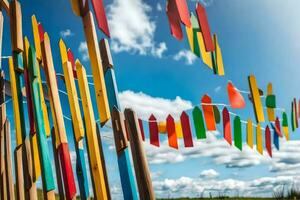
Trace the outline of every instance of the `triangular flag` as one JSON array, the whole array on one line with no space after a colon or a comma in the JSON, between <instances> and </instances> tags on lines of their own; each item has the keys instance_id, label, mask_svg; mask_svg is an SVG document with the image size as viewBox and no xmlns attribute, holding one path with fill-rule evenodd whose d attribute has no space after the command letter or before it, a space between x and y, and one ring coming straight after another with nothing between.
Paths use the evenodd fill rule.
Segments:
<instances>
[{"instance_id":1,"label":"triangular flag","mask_svg":"<svg viewBox=\"0 0 300 200\"><path fill-rule=\"evenodd\" d=\"M251 148L253 148L253 127L252 120L249 118L247 121L247 138L246 138L248 146Z\"/></svg>"},{"instance_id":2,"label":"triangular flag","mask_svg":"<svg viewBox=\"0 0 300 200\"><path fill-rule=\"evenodd\" d=\"M198 106L196 106L193 110L192 115L193 113L193 119L196 135L197 139L205 139L206 137L206 132L205 128L204 121L203 117L202 112Z\"/></svg>"},{"instance_id":3,"label":"triangular flag","mask_svg":"<svg viewBox=\"0 0 300 200\"><path fill-rule=\"evenodd\" d=\"M157 124L156 119L154 115L151 115L149 119L149 124L150 140L150 144L151 144L158 147L160 146L159 141L158 127Z\"/></svg>"},{"instance_id":4,"label":"triangular flag","mask_svg":"<svg viewBox=\"0 0 300 200\"><path fill-rule=\"evenodd\" d=\"M200 26L202 34L203 34L203 38L205 46L205 48L207 52L211 52L215 50L214 44L212 39L209 25L206 13L205 7L203 6L199 3L197 3L196 6L196 13L198 18L198 22Z\"/></svg>"},{"instance_id":5,"label":"triangular flag","mask_svg":"<svg viewBox=\"0 0 300 200\"><path fill-rule=\"evenodd\" d=\"M267 92L266 103L268 118L270 122L276 121L275 120L275 109L273 108L276 108L276 99L274 94L273 96L273 92L272 83L269 83L267 87Z\"/></svg>"},{"instance_id":6,"label":"triangular flag","mask_svg":"<svg viewBox=\"0 0 300 200\"><path fill-rule=\"evenodd\" d=\"M248 78L250 90L253 99L253 103L256 119L257 123L264 122L264 115L263 108L260 97L259 90L257 86L256 79L254 76L255 75L250 75Z\"/></svg>"},{"instance_id":7,"label":"triangular flag","mask_svg":"<svg viewBox=\"0 0 300 200\"><path fill-rule=\"evenodd\" d=\"M265 129L265 143L267 151L270 157L272 157L272 151L271 138L271 134L268 124Z\"/></svg>"},{"instance_id":8,"label":"triangular flag","mask_svg":"<svg viewBox=\"0 0 300 200\"><path fill-rule=\"evenodd\" d=\"M169 114L166 120L167 124L167 130L169 146L173 148L178 149L177 137L176 132L174 118L170 115Z\"/></svg>"},{"instance_id":9,"label":"triangular flag","mask_svg":"<svg viewBox=\"0 0 300 200\"><path fill-rule=\"evenodd\" d=\"M181 124L182 128L184 143L185 147L193 147L193 142L191 129L190 125L189 116L185 113L187 112L182 112L181 116L180 117Z\"/></svg>"},{"instance_id":10,"label":"triangular flag","mask_svg":"<svg viewBox=\"0 0 300 200\"><path fill-rule=\"evenodd\" d=\"M224 138L231 146L232 144L232 137L231 128L230 119L230 115L227 108L225 106L222 112L223 122L223 130Z\"/></svg>"},{"instance_id":11,"label":"triangular flag","mask_svg":"<svg viewBox=\"0 0 300 200\"><path fill-rule=\"evenodd\" d=\"M216 129L215 117L214 114L212 102L210 97L206 94L207 95L204 95L201 101L202 105L203 112L204 114L204 118L206 123L206 127L208 131L215 131Z\"/></svg>"},{"instance_id":12,"label":"triangular flag","mask_svg":"<svg viewBox=\"0 0 300 200\"><path fill-rule=\"evenodd\" d=\"M262 132L260 124L257 124L256 129L256 147L258 152L262 155L263 155L263 145L262 136Z\"/></svg>"},{"instance_id":13,"label":"triangular flag","mask_svg":"<svg viewBox=\"0 0 300 200\"><path fill-rule=\"evenodd\" d=\"M289 140L289 133L288 120L287 115L284 111L282 114L282 128L286 138L286 140Z\"/></svg>"},{"instance_id":14,"label":"triangular flag","mask_svg":"<svg viewBox=\"0 0 300 200\"><path fill-rule=\"evenodd\" d=\"M234 143L236 147L242 151L242 134L241 121L239 116L236 116L234 119Z\"/></svg>"},{"instance_id":15,"label":"triangular flag","mask_svg":"<svg viewBox=\"0 0 300 200\"><path fill-rule=\"evenodd\" d=\"M245 105L245 101L243 97L237 89L233 84L233 83L229 81L227 85L227 90L230 104L232 108L237 109L244 108L246 104Z\"/></svg>"}]
</instances>

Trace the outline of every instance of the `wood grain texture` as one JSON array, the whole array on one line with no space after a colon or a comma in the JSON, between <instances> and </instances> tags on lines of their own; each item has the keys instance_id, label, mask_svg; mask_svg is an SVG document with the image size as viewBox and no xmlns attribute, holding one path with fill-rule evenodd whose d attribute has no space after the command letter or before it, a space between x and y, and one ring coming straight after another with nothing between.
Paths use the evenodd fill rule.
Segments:
<instances>
[{"instance_id":1,"label":"wood grain texture","mask_svg":"<svg viewBox=\"0 0 300 200\"><path fill-rule=\"evenodd\" d=\"M0 137L0 198L4 200L7 200L7 190L6 177L6 173L5 156L5 129L4 124L1 124Z\"/></svg>"},{"instance_id":2,"label":"wood grain texture","mask_svg":"<svg viewBox=\"0 0 300 200\"><path fill-rule=\"evenodd\" d=\"M136 178L137 183L139 191L139 195L141 200L154 200L155 198L155 194L153 188L151 179L148 165L142 140L138 123L138 119L135 113L130 109L125 109L124 113L128 129L130 139L130 143L133 161L135 170Z\"/></svg>"},{"instance_id":3,"label":"wood grain texture","mask_svg":"<svg viewBox=\"0 0 300 200\"><path fill-rule=\"evenodd\" d=\"M102 164L100 156L100 152L97 140L96 129L96 124L94 116L94 113L90 96L90 93L85 69L77 59L76 63L76 67L78 78L79 88L83 107L85 124L86 128L86 136L88 147L88 152L91 172L94 192L96 198L105 200L108 199L107 188L106 188L103 164Z\"/></svg>"},{"instance_id":4,"label":"wood grain texture","mask_svg":"<svg viewBox=\"0 0 300 200\"><path fill-rule=\"evenodd\" d=\"M105 39L101 39L99 43L101 57L103 69L104 71L105 74L107 70L107 69L112 68L113 68L113 61L112 56L111 54L108 40L104 38Z\"/></svg>"},{"instance_id":5,"label":"wood grain texture","mask_svg":"<svg viewBox=\"0 0 300 200\"><path fill-rule=\"evenodd\" d=\"M24 182L23 171L22 150L22 146L20 146L16 148L14 152L15 169L16 183L16 199L21 200L25 200L25 196L24 187L25 189Z\"/></svg>"},{"instance_id":6,"label":"wood grain texture","mask_svg":"<svg viewBox=\"0 0 300 200\"><path fill-rule=\"evenodd\" d=\"M118 154L128 147L128 139L126 133L124 121L124 117L122 113L115 107L112 112L112 125L114 133L114 138L115 142L116 150Z\"/></svg>"},{"instance_id":7,"label":"wood grain texture","mask_svg":"<svg viewBox=\"0 0 300 200\"><path fill-rule=\"evenodd\" d=\"M87 44L89 55L94 81L95 93L99 116L101 124L102 125L104 125L110 118L110 113L108 100L105 82L104 77L103 69L101 60L100 53L97 36L94 24L93 16L91 12L90 11L83 17L83 21L85 36Z\"/></svg>"},{"instance_id":8,"label":"wood grain texture","mask_svg":"<svg viewBox=\"0 0 300 200\"><path fill-rule=\"evenodd\" d=\"M2 66L1 67L2 63L1 65L2 61L1 63L2 60L2 45L3 33L3 29L4 19L2 11L0 9L0 69ZM3 1L4 0L0 1L3 2Z\"/></svg>"},{"instance_id":9,"label":"wood grain texture","mask_svg":"<svg viewBox=\"0 0 300 200\"><path fill-rule=\"evenodd\" d=\"M7 12L5 13L9 13L10 8L9 1L7 0L2 0L0 1L1 5L1 8L5 8L3 9Z\"/></svg>"},{"instance_id":10,"label":"wood grain texture","mask_svg":"<svg viewBox=\"0 0 300 200\"><path fill-rule=\"evenodd\" d=\"M10 3L10 13L9 11L10 17L11 35L12 50L16 52L22 52L23 50L23 40L22 21L22 15L21 6L20 2L16 0L12 0Z\"/></svg>"}]
</instances>

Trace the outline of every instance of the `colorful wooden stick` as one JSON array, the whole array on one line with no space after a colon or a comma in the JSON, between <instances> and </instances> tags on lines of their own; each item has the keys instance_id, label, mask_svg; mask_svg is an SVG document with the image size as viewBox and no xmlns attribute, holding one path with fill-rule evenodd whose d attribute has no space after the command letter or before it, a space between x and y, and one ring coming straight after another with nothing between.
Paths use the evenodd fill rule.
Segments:
<instances>
[{"instance_id":1,"label":"colorful wooden stick","mask_svg":"<svg viewBox=\"0 0 300 200\"><path fill-rule=\"evenodd\" d=\"M5 123L6 119L4 117L4 123L1 122L0 139L0 195L1 199L7 199L7 192L6 175L5 157Z\"/></svg>"},{"instance_id":2,"label":"colorful wooden stick","mask_svg":"<svg viewBox=\"0 0 300 200\"><path fill-rule=\"evenodd\" d=\"M272 149L271 138L271 134L269 126L267 125L265 129L265 143L267 151L270 157L272 157Z\"/></svg>"},{"instance_id":3,"label":"colorful wooden stick","mask_svg":"<svg viewBox=\"0 0 300 200\"><path fill-rule=\"evenodd\" d=\"M270 122L274 122L275 120L275 109L274 109L276 106L276 102L274 107L270 105L271 97L273 100L273 97L275 102L275 97L273 94L273 90L272 83L269 83L267 87L267 95L266 102L267 110L268 118Z\"/></svg>"},{"instance_id":4,"label":"colorful wooden stick","mask_svg":"<svg viewBox=\"0 0 300 200\"><path fill-rule=\"evenodd\" d=\"M264 114L262 105L260 97L259 90L257 86L256 79L254 75L250 75L249 77L248 75L248 79L251 95L252 95L253 103L254 110L257 123L265 122L264 121Z\"/></svg>"},{"instance_id":5,"label":"colorful wooden stick","mask_svg":"<svg viewBox=\"0 0 300 200\"><path fill-rule=\"evenodd\" d=\"M197 139L205 139L206 137L206 132L205 128L204 121L203 117L202 112L198 106L196 106L193 110L193 119L196 135Z\"/></svg>"},{"instance_id":6,"label":"colorful wooden stick","mask_svg":"<svg viewBox=\"0 0 300 200\"><path fill-rule=\"evenodd\" d=\"M145 153L142 142L140 131L138 127L138 119L135 113L130 109L125 109L124 113L128 129L130 140L131 149L133 162L134 164L136 179L139 191L139 195L141 200L154 200L155 198L154 189L153 191L152 183L148 166ZM175 134L175 138L177 136L174 132L173 135ZM171 119L170 117L169 120Z\"/></svg>"},{"instance_id":7,"label":"colorful wooden stick","mask_svg":"<svg viewBox=\"0 0 300 200\"><path fill-rule=\"evenodd\" d=\"M102 0L92 0L92 4L94 9L94 11L98 25L99 29L101 29L104 34L108 37L110 37L109 27L108 26L105 10Z\"/></svg>"},{"instance_id":8,"label":"colorful wooden stick","mask_svg":"<svg viewBox=\"0 0 300 200\"><path fill-rule=\"evenodd\" d=\"M262 134L261 125L259 124L257 124L256 129L256 147L258 152L262 155L263 155L263 143Z\"/></svg>"},{"instance_id":9,"label":"colorful wooden stick","mask_svg":"<svg viewBox=\"0 0 300 200\"><path fill-rule=\"evenodd\" d=\"M284 135L285 133L286 140L289 140L289 133L288 120L287 115L284 111L282 114L282 124Z\"/></svg>"},{"instance_id":10,"label":"colorful wooden stick","mask_svg":"<svg viewBox=\"0 0 300 200\"><path fill-rule=\"evenodd\" d=\"M234 119L234 143L236 147L242 151L242 134L241 121L239 116L236 116Z\"/></svg>"},{"instance_id":11,"label":"colorful wooden stick","mask_svg":"<svg viewBox=\"0 0 300 200\"><path fill-rule=\"evenodd\" d=\"M61 163L61 168L64 182L64 186L67 199L73 199L76 195L76 189L74 177L71 162L66 132L64 123L62 110L59 97L58 90L57 82L52 58L52 54L49 37L47 33L44 34L44 39L42 43L42 54L46 78L49 92L49 97L52 104L52 112L53 120L55 120L54 125L57 128L54 130L59 132L57 133L58 139L58 147L59 155Z\"/></svg>"},{"instance_id":12,"label":"colorful wooden stick","mask_svg":"<svg viewBox=\"0 0 300 200\"><path fill-rule=\"evenodd\" d=\"M231 146L232 144L232 134L230 120L230 115L228 110L225 106L222 112L223 122L223 132L224 138Z\"/></svg>"},{"instance_id":13,"label":"colorful wooden stick","mask_svg":"<svg viewBox=\"0 0 300 200\"><path fill-rule=\"evenodd\" d=\"M217 36L218 35L214 34L213 39L214 39L215 53L215 62L213 62L217 65L215 66L217 69L217 74L221 76L224 76L225 74L224 69L224 65L222 56L222 52L218 42Z\"/></svg>"},{"instance_id":14,"label":"colorful wooden stick","mask_svg":"<svg viewBox=\"0 0 300 200\"><path fill-rule=\"evenodd\" d=\"M173 148L178 149L177 135L176 132L174 118L170 115L169 114L166 120L167 124L167 130L169 146Z\"/></svg>"},{"instance_id":15,"label":"colorful wooden stick","mask_svg":"<svg viewBox=\"0 0 300 200\"><path fill-rule=\"evenodd\" d=\"M184 142L185 147L193 147L193 141L191 129L189 117L186 113L187 112L182 112L181 116L180 117L182 127Z\"/></svg>"},{"instance_id":16,"label":"colorful wooden stick","mask_svg":"<svg viewBox=\"0 0 300 200\"><path fill-rule=\"evenodd\" d=\"M2 62L2 45L3 31L3 27L4 19L2 11L0 9L0 68L2 67L1 64L2 66L1 62L2 64L1 60ZM1 2L3 2L2 0Z\"/></svg>"},{"instance_id":17,"label":"colorful wooden stick","mask_svg":"<svg viewBox=\"0 0 300 200\"><path fill-rule=\"evenodd\" d=\"M156 119L154 115L151 115L149 119L149 124L150 140L150 144L151 144L158 147L160 146L159 143L159 129L157 124Z\"/></svg>"},{"instance_id":18,"label":"colorful wooden stick","mask_svg":"<svg viewBox=\"0 0 300 200\"><path fill-rule=\"evenodd\" d=\"M204 95L201 101L202 105L203 112L204 114L204 118L206 123L206 127L208 131L215 131L216 129L216 124L214 115L212 102L211 98L207 95Z\"/></svg>"},{"instance_id":19,"label":"colorful wooden stick","mask_svg":"<svg viewBox=\"0 0 300 200\"><path fill-rule=\"evenodd\" d=\"M247 121L247 130L246 134L247 134L246 140L249 147L252 148L253 148L253 124L251 119L250 117Z\"/></svg>"},{"instance_id":20,"label":"colorful wooden stick","mask_svg":"<svg viewBox=\"0 0 300 200\"><path fill-rule=\"evenodd\" d=\"M100 152L97 140L96 129L96 123L94 118L94 114L91 101L89 88L85 69L77 59L76 63L76 67L77 73L80 92L83 107L85 124L86 128L86 135L88 147L88 153L90 158L89 160L90 164L90 168L92 171L92 178L94 189L94 194L97 199L104 199L102 200L108 199L108 190L105 183L104 177L103 164L101 163Z\"/></svg>"}]
</instances>

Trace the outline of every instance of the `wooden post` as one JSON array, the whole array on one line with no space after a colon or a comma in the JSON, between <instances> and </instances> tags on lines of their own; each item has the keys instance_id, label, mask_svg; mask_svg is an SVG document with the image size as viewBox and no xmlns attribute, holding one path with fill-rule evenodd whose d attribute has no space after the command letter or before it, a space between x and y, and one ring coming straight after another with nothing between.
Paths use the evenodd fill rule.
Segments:
<instances>
[{"instance_id":1,"label":"wooden post","mask_svg":"<svg viewBox=\"0 0 300 200\"><path fill-rule=\"evenodd\" d=\"M3 31L3 27L4 19L3 14L1 8L0 10L0 67L1 69L2 57L2 45ZM3 1L4 0L0 1L3 2Z\"/></svg>"},{"instance_id":2,"label":"wooden post","mask_svg":"<svg viewBox=\"0 0 300 200\"><path fill-rule=\"evenodd\" d=\"M67 137L63 117L63 115L58 92L58 88L57 83L54 66L52 58L52 54L49 37L47 33L45 33L43 42L41 47L45 73L46 78L49 91L49 97L52 104L52 116L54 121L55 131L57 131L58 141L58 147L59 155L61 163L61 167L64 183L64 187L67 199L71 199L76 198L76 187L72 167L69 151Z\"/></svg>"},{"instance_id":3,"label":"wooden post","mask_svg":"<svg viewBox=\"0 0 300 200\"><path fill-rule=\"evenodd\" d=\"M0 174L1 194L1 199L6 200L7 200L7 192L6 177L5 154L5 122L3 123L1 123L0 141Z\"/></svg>"},{"instance_id":4,"label":"wooden post","mask_svg":"<svg viewBox=\"0 0 300 200\"><path fill-rule=\"evenodd\" d=\"M148 166L145 153L143 146L142 140L139 127L138 120L137 116L136 116L135 112L130 109L125 109L124 113L127 126L127 130L129 135L129 138L134 166L135 167L135 171L137 183L139 190L139 195L141 200L154 200L155 198L154 189L153 191L152 183Z\"/></svg>"},{"instance_id":5,"label":"wooden post","mask_svg":"<svg viewBox=\"0 0 300 200\"><path fill-rule=\"evenodd\" d=\"M29 60L28 65L29 69L30 85L33 102L34 116L35 124L38 138L37 136L39 151L39 155L41 164L42 172L42 178L44 194L44 198L48 200L55 200L55 187L52 169L46 138L46 132L45 130L42 109L40 99L40 91L39 87L40 87L38 79L36 58L34 50L30 46L28 55Z\"/></svg>"},{"instance_id":6,"label":"wooden post","mask_svg":"<svg viewBox=\"0 0 300 200\"><path fill-rule=\"evenodd\" d=\"M97 140L96 125L90 94L88 83L85 69L77 59L76 63L76 67L82 103L84 113L84 117L86 129L86 133L90 166L92 178L94 193L96 199L100 200L107 200L109 195L107 193L110 191L106 188L104 170L103 164L100 157L101 156Z\"/></svg>"}]
</instances>

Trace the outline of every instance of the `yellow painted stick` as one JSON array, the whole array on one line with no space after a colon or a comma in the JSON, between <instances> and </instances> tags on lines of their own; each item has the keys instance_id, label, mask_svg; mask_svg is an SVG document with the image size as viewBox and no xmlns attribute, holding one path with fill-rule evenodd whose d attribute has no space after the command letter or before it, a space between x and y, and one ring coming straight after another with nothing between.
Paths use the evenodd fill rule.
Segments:
<instances>
[{"instance_id":1,"label":"yellow painted stick","mask_svg":"<svg viewBox=\"0 0 300 200\"><path fill-rule=\"evenodd\" d=\"M98 41L96 32L92 13L89 11L83 18L83 22L85 35L88 49L89 55L94 81L96 97L98 111L100 118L101 125L104 125L110 118L110 113L107 95L102 64L100 54L98 43L97 41Z\"/></svg>"},{"instance_id":2,"label":"yellow painted stick","mask_svg":"<svg viewBox=\"0 0 300 200\"><path fill-rule=\"evenodd\" d=\"M200 49L200 53L201 53L202 60L208 67L212 69L213 67L211 52L206 52L205 46L202 33L201 32L197 32L197 36Z\"/></svg>"},{"instance_id":3,"label":"yellow painted stick","mask_svg":"<svg viewBox=\"0 0 300 200\"><path fill-rule=\"evenodd\" d=\"M254 110L256 118L257 123L265 122L264 121L264 115L262 103L260 97L259 91L257 86L256 79L254 76L255 75L250 75L248 78L250 89L253 101Z\"/></svg>"},{"instance_id":4,"label":"yellow painted stick","mask_svg":"<svg viewBox=\"0 0 300 200\"><path fill-rule=\"evenodd\" d=\"M224 68L223 60L222 55L221 49L218 42L217 36L215 33L213 37L214 39L215 49L216 59L217 71L218 75L223 76L225 75Z\"/></svg>"},{"instance_id":5,"label":"yellow painted stick","mask_svg":"<svg viewBox=\"0 0 300 200\"><path fill-rule=\"evenodd\" d=\"M249 118L247 121L247 143L250 148L253 148L253 124L251 119Z\"/></svg>"},{"instance_id":6,"label":"yellow painted stick","mask_svg":"<svg viewBox=\"0 0 300 200\"><path fill-rule=\"evenodd\" d=\"M35 15L32 15L31 19L32 21L32 29L33 33L34 43L36 54L36 56L39 62L42 60L41 49L41 47L40 42L41 44L39 33L38 27L38 23L36 18Z\"/></svg>"},{"instance_id":7,"label":"yellow painted stick","mask_svg":"<svg viewBox=\"0 0 300 200\"><path fill-rule=\"evenodd\" d=\"M268 118L270 122L274 122L275 120L275 109L273 108L267 108L267 110ZM267 95L273 95L273 90L272 83L269 83L267 87Z\"/></svg>"},{"instance_id":8,"label":"yellow painted stick","mask_svg":"<svg viewBox=\"0 0 300 200\"><path fill-rule=\"evenodd\" d=\"M262 136L262 132L260 124L257 124L256 131L256 144L257 150L262 156L263 152L263 145Z\"/></svg>"},{"instance_id":9,"label":"yellow painted stick","mask_svg":"<svg viewBox=\"0 0 300 200\"><path fill-rule=\"evenodd\" d=\"M183 135L182 128L180 120L179 122L175 122L175 129L177 137L178 138L183 138Z\"/></svg>"},{"instance_id":10,"label":"yellow painted stick","mask_svg":"<svg viewBox=\"0 0 300 200\"><path fill-rule=\"evenodd\" d=\"M86 73L84 68L78 60L76 60L76 67L80 91L82 102L83 107L87 138L89 158L90 158L90 168L92 171L92 179L94 188L94 192L96 199L107 200L108 198L107 190L104 177L103 165L102 165L100 156L100 152L97 140L96 129L96 123L94 117L94 112L92 106Z\"/></svg>"}]
</instances>

